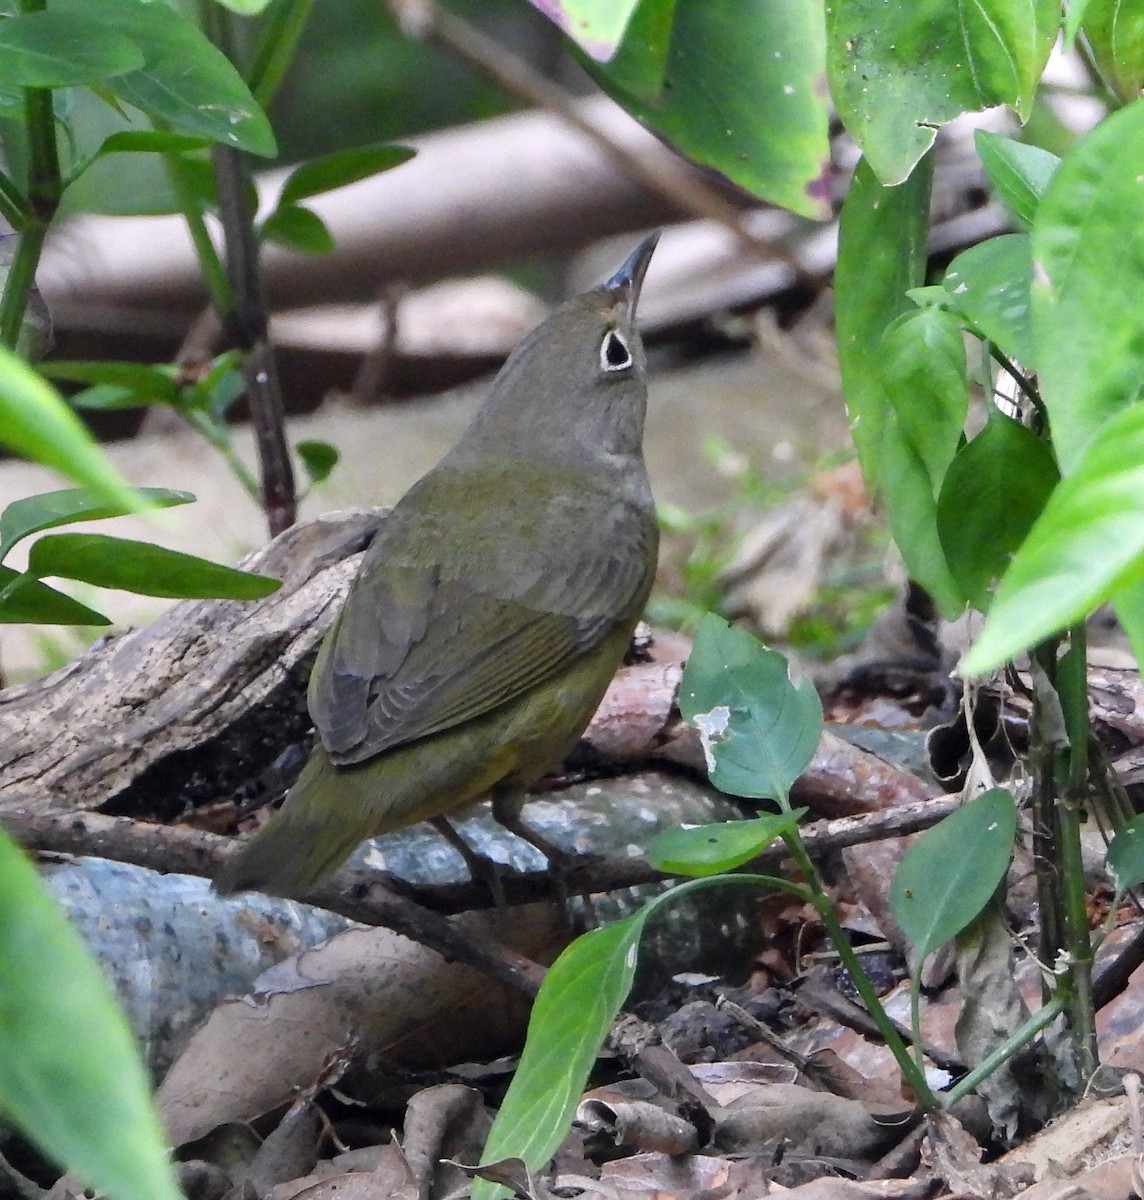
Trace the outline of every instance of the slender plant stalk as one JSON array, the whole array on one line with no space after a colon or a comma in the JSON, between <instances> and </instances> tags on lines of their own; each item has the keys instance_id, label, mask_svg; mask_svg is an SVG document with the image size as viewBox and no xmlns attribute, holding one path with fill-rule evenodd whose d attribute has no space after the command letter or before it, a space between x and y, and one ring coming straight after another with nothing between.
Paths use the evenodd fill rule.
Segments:
<instances>
[{"instance_id":1,"label":"slender plant stalk","mask_svg":"<svg viewBox=\"0 0 1144 1200\"><path fill-rule=\"evenodd\" d=\"M0 170L0 213L18 235L23 232L30 218L26 200L16 183L4 172Z\"/></svg>"},{"instance_id":2,"label":"slender plant stalk","mask_svg":"<svg viewBox=\"0 0 1144 1200\"><path fill-rule=\"evenodd\" d=\"M212 240L197 199L185 175L181 161L177 155L167 153L164 157L168 175L181 213L186 222L212 304L217 312L223 313L233 309L234 302L229 281L224 267Z\"/></svg>"},{"instance_id":3,"label":"slender plant stalk","mask_svg":"<svg viewBox=\"0 0 1144 1200\"><path fill-rule=\"evenodd\" d=\"M925 1111L935 1111L941 1107L926 1078L920 1060L920 1038L919 1043L919 1058L915 1059L888 1015L836 915L830 898L816 866L806 850L796 830L782 836L800 872L806 880L814 906L823 921L827 933L871 1017L910 1085L919 1104Z\"/></svg>"},{"instance_id":4,"label":"slender plant stalk","mask_svg":"<svg viewBox=\"0 0 1144 1200\"><path fill-rule=\"evenodd\" d=\"M26 204L27 214L0 301L0 341L9 348L17 348L45 239L59 206L62 190L52 91L44 88L24 88L24 119L29 152L29 173ZM21 12L37 11L45 7L45 0L21 0Z\"/></svg>"},{"instance_id":5,"label":"slender plant stalk","mask_svg":"<svg viewBox=\"0 0 1144 1200\"><path fill-rule=\"evenodd\" d=\"M294 476L285 434L285 417L275 355L269 341L268 320L259 263L259 240L248 198L252 182L248 156L228 146L214 146L212 157L225 250L225 267L229 290L229 304L217 310L221 321L244 354L243 371L260 466L262 504L272 537L295 522L297 502ZM210 0L200 3L202 25L212 40L233 62L236 57L231 12Z\"/></svg>"},{"instance_id":6,"label":"slender plant stalk","mask_svg":"<svg viewBox=\"0 0 1144 1200\"><path fill-rule=\"evenodd\" d=\"M303 30L312 10L314 0L283 0L278 4L270 7L256 47L247 82L256 100L262 108L268 109L275 97L294 55Z\"/></svg>"}]
</instances>

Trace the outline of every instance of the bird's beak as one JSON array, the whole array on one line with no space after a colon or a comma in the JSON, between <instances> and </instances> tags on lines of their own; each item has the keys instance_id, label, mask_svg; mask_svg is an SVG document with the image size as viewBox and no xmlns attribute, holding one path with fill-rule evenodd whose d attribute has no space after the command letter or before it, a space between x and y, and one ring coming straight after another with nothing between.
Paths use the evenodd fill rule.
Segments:
<instances>
[{"instance_id":1,"label":"bird's beak","mask_svg":"<svg viewBox=\"0 0 1144 1200\"><path fill-rule=\"evenodd\" d=\"M660 237L660 232L656 231L640 243L624 263L602 287L614 295L617 304L624 304L629 322L634 320L635 312L644 278L651 258Z\"/></svg>"}]
</instances>

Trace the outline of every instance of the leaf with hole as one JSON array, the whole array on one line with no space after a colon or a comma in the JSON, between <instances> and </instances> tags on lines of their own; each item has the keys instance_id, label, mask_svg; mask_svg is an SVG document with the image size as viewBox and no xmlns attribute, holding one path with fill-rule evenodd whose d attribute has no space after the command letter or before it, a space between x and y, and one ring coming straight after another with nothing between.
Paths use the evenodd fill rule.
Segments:
<instances>
[{"instance_id":1,"label":"leaf with hole","mask_svg":"<svg viewBox=\"0 0 1144 1200\"><path fill-rule=\"evenodd\" d=\"M809 678L796 683L790 678L788 661L743 630L710 613L700 623L680 687L679 702L682 716L700 730L712 783L726 794L785 802L793 781L808 767L819 741L823 722L821 703Z\"/></svg>"}]
</instances>

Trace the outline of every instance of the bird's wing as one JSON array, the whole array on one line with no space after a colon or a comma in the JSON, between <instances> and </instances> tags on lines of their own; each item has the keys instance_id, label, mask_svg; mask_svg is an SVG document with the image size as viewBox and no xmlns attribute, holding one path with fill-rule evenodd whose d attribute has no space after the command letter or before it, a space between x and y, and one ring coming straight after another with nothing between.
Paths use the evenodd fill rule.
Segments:
<instances>
[{"instance_id":1,"label":"bird's wing","mask_svg":"<svg viewBox=\"0 0 1144 1200\"><path fill-rule=\"evenodd\" d=\"M322 650L311 679L310 710L325 746L335 763L346 765L363 761L393 747L454 726L489 711L543 683L598 644L624 619L633 618L645 599L654 565L654 522L619 501L604 514L596 512L594 534L580 545L547 545L537 538L537 563L518 562L508 575L496 557L505 533L489 538L479 519L466 532L463 551L448 563L434 562L421 551L402 562L401 547L380 545L370 556Z\"/></svg>"}]
</instances>

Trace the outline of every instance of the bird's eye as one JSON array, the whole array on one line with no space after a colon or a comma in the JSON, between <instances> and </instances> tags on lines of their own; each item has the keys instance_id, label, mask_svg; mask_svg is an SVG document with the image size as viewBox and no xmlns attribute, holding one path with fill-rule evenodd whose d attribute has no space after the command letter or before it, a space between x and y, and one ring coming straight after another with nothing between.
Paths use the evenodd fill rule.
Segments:
<instances>
[{"instance_id":1,"label":"bird's eye","mask_svg":"<svg viewBox=\"0 0 1144 1200\"><path fill-rule=\"evenodd\" d=\"M604 336L600 349L600 365L602 370L609 373L622 372L632 367L634 362L630 349L626 340L616 329L609 329Z\"/></svg>"}]
</instances>

